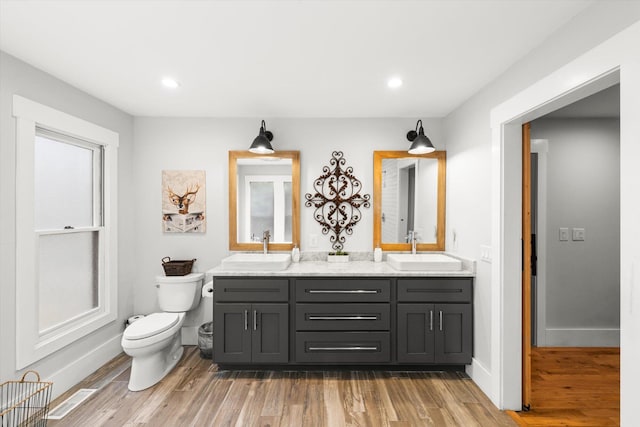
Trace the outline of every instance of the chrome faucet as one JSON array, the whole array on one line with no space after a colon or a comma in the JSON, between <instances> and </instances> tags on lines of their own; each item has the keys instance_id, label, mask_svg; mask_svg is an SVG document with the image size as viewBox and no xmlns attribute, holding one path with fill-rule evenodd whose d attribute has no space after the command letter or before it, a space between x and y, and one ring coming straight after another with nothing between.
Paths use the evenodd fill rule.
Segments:
<instances>
[{"instance_id":1,"label":"chrome faucet","mask_svg":"<svg viewBox=\"0 0 640 427\"><path fill-rule=\"evenodd\" d=\"M416 254L416 248L417 238L418 233L415 231L410 230L409 232L408 230L408 235L407 237L410 243L411 243L412 253L412 254Z\"/></svg>"},{"instance_id":2,"label":"chrome faucet","mask_svg":"<svg viewBox=\"0 0 640 427\"><path fill-rule=\"evenodd\" d=\"M265 230L264 232L263 230L263 253L266 254L268 253L268 247L270 236L271 238L270 232L269 230Z\"/></svg>"}]
</instances>

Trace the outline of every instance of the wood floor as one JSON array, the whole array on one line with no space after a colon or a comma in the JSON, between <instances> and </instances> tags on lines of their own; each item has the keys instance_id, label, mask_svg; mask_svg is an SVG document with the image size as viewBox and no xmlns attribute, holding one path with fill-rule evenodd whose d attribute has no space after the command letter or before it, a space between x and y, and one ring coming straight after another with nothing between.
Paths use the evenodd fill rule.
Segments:
<instances>
[{"instance_id":1,"label":"wood floor","mask_svg":"<svg viewBox=\"0 0 640 427\"><path fill-rule=\"evenodd\" d=\"M530 412L508 412L520 426L532 427L545 426L587 426L600 427L620 425L620 354L618 348L532 348L532 391Z\"/></svg>"},{"instance_id":2,"label":"wood floor","mask_svg":"<svg viewBox=\"0 0 640 427\"><path fill-rule=\"evenodd\" d=\"M186 351L179 365L155 387L139 392L130 392L127 388L130 360L125 354L119 356L52 403L52 409L79 388L100 388L89 399L60 421L49 421L49 426L172 426L300 426L309 427L318 426L337 427L341 426L394 427L425 426L516 426L509 416L498 410L464 373L446 372L334 371L218 371L210 360L200 359L198 347L185 347Z\"/></svg>"}]
</instances>

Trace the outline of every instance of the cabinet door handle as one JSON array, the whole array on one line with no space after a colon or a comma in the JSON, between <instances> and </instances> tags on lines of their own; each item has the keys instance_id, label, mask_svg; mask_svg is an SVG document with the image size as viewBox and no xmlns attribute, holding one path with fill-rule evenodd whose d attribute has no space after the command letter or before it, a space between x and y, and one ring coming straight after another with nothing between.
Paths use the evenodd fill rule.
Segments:
<instances>
[{"instance_id":1,"label":"cabinet door handle","mask_svg":"<svg viewBox=\"0 0 640 427\"><path fill-rule=\"evenodd\" d=\"M439 311L439 328L441 332L443 329L443 312L441 311Z\"/></svg>"},{"instance_id":2,"label":"cabinet door handle","mask_svg":"<svg viewBox=\"0 0 640 427\"><path fill-rule=\"evenodd\" d=\"M248 310L244 310L244 329L245 331L248 330Z\"/></svg>"},{"instance_id":3,"label":"cabinet door handle","mask_svg":"<svg viewBox=\"0 0 640 427\"><path fill-rule=\"evenodd\" d=\"M432 331L433 331L433 310L430 310L429 313L429 330Z\"/></svg>"},{"instance_id":4,"label":"cabinet door handle","mask_svg":"<svg viewBox=\"0 0 640 427\"><path fill-rule=\"evenodd\" d=\"M366 316L354 315L350 316L346 315L348 316L309 316L308 319L311 320L376 320L379 318L376 316Z\"/></svg>"},{"instance_id":5,"label":"cabinet door handle","mask_svg":"<svg viewBox=\"0 0 640 427\"><path fill-rule=\"evenodd\" d=\"M380 292L377 290L359 289L349 290L321 290L311 289L306 292L313 294L376 294Z\"/></svg>"},{"instance_id":6,"label":"cabinet door handle","mask_svg":"<svg viewBox=\"0 0 640 427\"><path fill-rule=\"evenodd\" d=\"M309 347L308 350L311 351L377 351L379 347L373 346L348 346L346 347Z\"/></svg>"},{"instance_id":7,"label":"cabinet door handle","mask_svg":"<svg viewBox=\"0 0 640 427\"><path fill-rule=\"evenodd\" d=\"M257 310L254 310L253 313L253 321L254 319L253 326L253 330L256 331L257 329L258 324L257 317Z\"/></svg>"}]
</instances>

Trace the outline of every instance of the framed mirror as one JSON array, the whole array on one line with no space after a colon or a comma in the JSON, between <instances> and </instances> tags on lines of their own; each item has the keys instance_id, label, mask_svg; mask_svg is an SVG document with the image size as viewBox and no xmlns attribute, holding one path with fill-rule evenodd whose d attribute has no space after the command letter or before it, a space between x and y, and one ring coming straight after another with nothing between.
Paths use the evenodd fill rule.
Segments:
<instances>
[{"instance_id":1,"label":"framed mirror","mask_svg":"<svg viewBox=\"0 0 640 427\"><path fill-rule=\"evenodd\" d=\"M233 251L262 251L263 247L262 237L265 230L269 230L271 237L269 243L269 250L289 250L299 243L299 212L300 172L299 151L279 151L272 154L255 154L248 151L229 151L229 249Z\"/></svg>"},{"instance_id":2,"label":"framed mirror","mask_svg":"<svg viewBox=\"0 0 640 427\"><path fill-rule=\"evenodd\" d=\"M436 151L428 154L412 155L404 151L374 151L374 248L379 247L386 251L410 251L409 231L417 231L417 251L441 251L445 249L445 213L446 151Z\"/></svg>"}]
</instances>

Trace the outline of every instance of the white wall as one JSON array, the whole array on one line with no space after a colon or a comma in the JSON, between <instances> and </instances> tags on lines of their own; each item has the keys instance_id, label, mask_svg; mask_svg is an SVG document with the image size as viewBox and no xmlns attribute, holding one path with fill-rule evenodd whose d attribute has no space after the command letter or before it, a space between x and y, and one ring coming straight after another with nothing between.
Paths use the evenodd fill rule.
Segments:
<instances>
[{"instance_id":1,"label":"white wall","mask_svg":"<svg viewBox=\"0 0 640 427\"><path fill-rule=\"evenodd\" d=\"M0 344L0 382L18 377L22 373L15 370L15 290L17 285L15 274L15 200L21 196L15 192L15 120L12 116L12 96L17 94L117 132L120 137L120 147L118 152L119 178L119 204L120 208L118 261L119 265L118 285L118 320L96 332L28 367L39 371L42 377L54 381L54 395L58 395L68 387L78 382L111 358L120 352L120 335L124 327L124 321L133 312L132 293L132 282L135 265L135 253L132 246L133 222L125 220L127 208L132 205L133 191L129 184L131 180L133 137L133 118L117 109L71 86L0 51L0 201Z\"/></svg>"},{"instance_id":2,"label":"white wall","mask_svg":"<svg viewBox=\"0 0 640 427\"><path fill-rule=\"evenodd\" d=\"M531 138L548 139L547 170L546 255L546 288L545 292L546 320L545 342L547 346L594 346L619 345L620 303L620 125L619 119L538 119L531 122ZM574 241L571 236L573 227L586 228L585 241ZM559 241L559 227L569 228L569 241Z\"/></svg>"},{"instance_id":3,"label":"white wall","mask_svg":"<svg viewBox=\"0 0 640 427\"><path fill-rule=\"evenodd\" d=\"M491 245L495 234L493 217L502 215L501 211L492 211L492 206L500 206L500 194L494 194L494 173L499 181L502 170L496 168L505 153L495 152L492 143L491 113L494 108L640 19L640 2L598 2L575 18L540 46L529 53L500 77L454 111L445 119L445 133L447 141L447 250L472 258L480 259L480 245ZM515 352L511 358L503 360L501 354L503 342L493 334L502 328L518 328L518 318L502 319L500 302L502 298L499 287L494 286L494 282L502 285L501 271L493 273L491 263L478 262L474 292L474 365L467 371L496 404L502 406L506 398L500 385L502 379L500 370L506 362L519 367L519 355ZM521 285L517 282L504 283L505 288L516 289ZM492 253L497 256L512 249L504 247ZM626 92L622 87L622 97L639 95ZM501 266L505 268L515 268L519 266ZM516 210L512 215L520 215ZM454 231L457 239L452 239ZM514 392L518 401L518 392ZM624 219L624 209L621 214Z\"/></svg>"},{"instance_id":4,"label":"white wall","mask_svg":"<svg viewBox=\"0 0 640 427\"><path fill-rule=\"evenodd\" d=\"M135 311L143 314L158 310L155 296L154 277L162 272L160 261L164 256L180 259L198 258L194 269L205 271L215 266L228 254L228 150L246 150L259 131L260 119L217 119L135 118L135 168L132 182L137 199L126 214L136 222L135 242L136 252ZM414 128L417 118L399 119L266 119L267 128L275 134L272 143L275 150L299 150L301 165L301 238L300 247L302 251L330 251L328 236L322 235L320 226L312 217L314 209L304 206L304 194L313 192L313 182L322 172L322 166L328 166L333 150L343 150L347 165L354 167L354 174L362 183L362 194L373 194L373 150L408 150L409 144L405 137L407 130ZM160 223L160 176L163 169L197 169L206 171L207 193L207 230L205 234L163 234ZM347 237L345 249L349 251L372 251L373 212L372 208L362 210L363 218L354 228L354 234ZM440 120L423 119L426 132L438 150L446 149ZM211 299L206 301L187 317L185 325L196 326L212 318ZM310 235L318 235L318 248L310 248Z\"/></svg>"}]
</instances>

